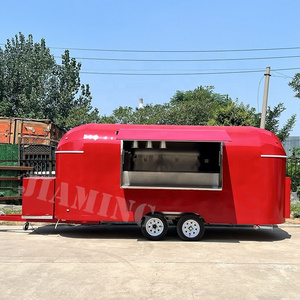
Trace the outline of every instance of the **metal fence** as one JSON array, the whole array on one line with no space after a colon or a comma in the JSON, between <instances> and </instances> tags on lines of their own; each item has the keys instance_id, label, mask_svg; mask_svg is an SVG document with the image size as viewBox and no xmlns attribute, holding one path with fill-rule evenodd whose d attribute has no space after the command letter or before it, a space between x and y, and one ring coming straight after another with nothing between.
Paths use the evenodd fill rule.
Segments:
<instances>
[{"instance_id":1,"label":"metal fence","mask_svg":"<svg viewBox=\"0 0 300 300\"><path fill-rule=\"evenodd\" d=\"M32 175L37 176L55 176L55 152L58 142L54 140L52 140L41 138L27 139L29 138L21 138L19 144L19 165L26 167L33 167L33 171L28 172L27 175L32 176Z\"/></svg>"},{"instance_id":2,"label":"metal fence","mask_svg":"<svg viewBox=\"0 0 300 300\"><path fill-rule=\"evenodd\" d=\"M298 192L300 195L300 158L291 156L287 160L287 170L286 168L287 177L290 177L292 182L291 183L291 188L293 192Z\"/></svg>"},{"instance_id":3,"label":"metal fence","mask_svg":"<svg viewBox=\"0 0 300 300\"><path fill-rule=\"evenodd\" d=\"M22 192L23 178L30 176L46 176L48 177L55 176L55 152L58 142L54 140L50 140L46 138L38 137L19 137L19 144L0 144L0 203L4 202L6 203L21 204Z\"/></svg>"}]
</instances>

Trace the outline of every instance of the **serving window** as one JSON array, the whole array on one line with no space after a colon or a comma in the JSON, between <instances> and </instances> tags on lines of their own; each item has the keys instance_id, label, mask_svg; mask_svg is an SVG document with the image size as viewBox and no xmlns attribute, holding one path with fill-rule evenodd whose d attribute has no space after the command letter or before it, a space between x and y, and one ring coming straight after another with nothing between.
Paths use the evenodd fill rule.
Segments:
<instances>
[{"instance_id":1,"label":"serving window","mask_svg":"<svg viewBox=\"0 0 300 300\"><path fill-rule=\"evenodd\" d=\"M203 189L222 190L222 156L223 142L207 141L196 142L192 141L169 141L121 140L122 149L121 158L121 188L143 188L188 189Z\"/></svg>"}]
</instances>

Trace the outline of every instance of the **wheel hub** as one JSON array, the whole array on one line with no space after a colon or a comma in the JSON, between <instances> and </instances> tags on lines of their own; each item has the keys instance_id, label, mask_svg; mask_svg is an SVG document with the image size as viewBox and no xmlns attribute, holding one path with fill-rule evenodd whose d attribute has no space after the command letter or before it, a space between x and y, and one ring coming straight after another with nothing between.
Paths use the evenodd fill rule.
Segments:
<instances>
[{"instance_id":1,"label":"wheel hub","mask_svg":"<svg viewBox=\"0 0 300 300\"><path fill-rule=\"evenodd\" d=\"M182 231L185 236L189 238L193 238L197 236L200 232L200 227L199 223L194 220L190 219L190 220L185 221L182 226Z\"/></svg>"},{"instance_id":2,"label":"wheel hub","mask_svg":"<svg viewBox=\"0 0 300 300\"><path fill-rule=\"evenodd\" d=\"M148 234L152 236L156 236L160 235L163 231L164 229L164 225L162 221L160 219L156 218L150 218L146 223L146 227L145 227Z\"/></svg>"}]
</instances>

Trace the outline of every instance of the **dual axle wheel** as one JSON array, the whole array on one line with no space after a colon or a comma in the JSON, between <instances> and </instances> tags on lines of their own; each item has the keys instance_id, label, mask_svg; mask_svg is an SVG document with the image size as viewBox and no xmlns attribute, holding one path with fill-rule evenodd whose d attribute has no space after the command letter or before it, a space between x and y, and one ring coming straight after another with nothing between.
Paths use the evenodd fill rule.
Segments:
<instances>
[{"instance_id":1,"label":"dual axle wheel","mask_svg":"<svg viewBox=\"0 0 300 300\"><path fill-rule=\"evenodd\" d=\"M177 224L177 232L179 236L182 240L191 241L195 241L199 240L203 237L205 229L203 220L199 216L191 214L186 214L180 218ZM158 213L156 213L149 215L143 217L141 229L144 236L151 240L159 240L163 238L166 234L168 230L168 224L167 220L163 215Z\"/></svg>"}]
</instances>

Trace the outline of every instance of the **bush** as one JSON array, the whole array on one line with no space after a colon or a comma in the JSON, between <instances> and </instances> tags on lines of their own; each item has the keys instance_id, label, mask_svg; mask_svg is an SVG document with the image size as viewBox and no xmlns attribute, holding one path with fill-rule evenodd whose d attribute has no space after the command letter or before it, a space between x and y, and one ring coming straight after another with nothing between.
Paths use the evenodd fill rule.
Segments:
<instances>
[{"instance_id":1,"label":"bush","mask_svg":"<svg viewBox=\"0 0 300 300\"><path fill-rule=\"evenodd\" d=\"M300 203L296 203L298 204L291 204L291 213L293 218L300 218Z\"/></svg>"}]
</instances>

